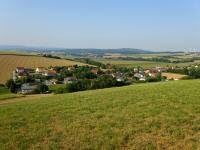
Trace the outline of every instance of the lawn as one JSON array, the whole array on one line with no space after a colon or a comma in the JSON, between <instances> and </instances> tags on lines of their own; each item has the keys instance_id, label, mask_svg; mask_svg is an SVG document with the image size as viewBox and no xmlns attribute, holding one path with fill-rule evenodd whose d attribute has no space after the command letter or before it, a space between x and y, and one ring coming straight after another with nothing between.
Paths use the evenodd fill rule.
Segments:
<instances>
[{"instance_id":1,"label":"lawn","mask_svg":"<svg viewBox=\"0 0 200 150\"><path fill-rule=\"evenodd\" d=\"M51 85L47 87L49 87L49 91L55 92L56 90L61 89L65 89L66 88L66 84L57 84L55 85Z\"/></svg>"},{"instance_id":2,"label":"lawn","mask_svg":"<svg viewBox=\"0 0 200 150\"><path fill-rule=\"evenodd\" d=\"M60 95L56 95L49 97L34 98L27 101L22 101L10 104L0 105L0 149L90 149L198 149L200 146L200 86L200 80L190 80L186 81L177 81L140 84L123 87L105 89L80 92Z\"/></svg>"}]
</instances>

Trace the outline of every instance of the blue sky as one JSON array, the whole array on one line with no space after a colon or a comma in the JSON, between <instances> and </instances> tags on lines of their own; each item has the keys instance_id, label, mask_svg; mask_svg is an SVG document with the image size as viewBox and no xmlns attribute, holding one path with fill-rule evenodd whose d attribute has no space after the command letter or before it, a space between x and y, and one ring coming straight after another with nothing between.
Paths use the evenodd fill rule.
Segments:
<instances>
[{"instance_id":1,"label":"blue sky","mask_svg":"<svg viewBox=\"0 0 200 150\"><path fill-rule=\"evenodd\" d=\"M55 47L78 48L121 48L125 47L146 49L151 50L185 50L196 49L200 50L200 0L0 0L0 44L7 45L16 45L39 46Z\"/></svg>"}]
</instances>

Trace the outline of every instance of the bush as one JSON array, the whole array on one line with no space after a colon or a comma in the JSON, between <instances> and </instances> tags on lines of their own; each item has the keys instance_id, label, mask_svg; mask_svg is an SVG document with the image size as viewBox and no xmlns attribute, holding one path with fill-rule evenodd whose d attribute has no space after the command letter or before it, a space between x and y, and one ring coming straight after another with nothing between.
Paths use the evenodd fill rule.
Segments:
<instances>
[{"instance_id":1,"label":"bush","mask_svg":"<svg viewBox=\"0 0 200 150\"><path fill-rule=\"evenodd\" d=\"M5 85L4 84L0 84L0 87L5 87Z\"/></svg>"},{"instance_id":2,"label":"bush","mask_svg":"<svg viewBox=\"0 0 200 150\"><path fill-rule=\"evenodd\" d=\"M8 79L10 80L7 80L5 85L6 85L7 88L10 88L13 83L14 85L14 80L12 79Z\"/></svg>"},{"instance_id":3,"label":"bush","mask_svg":"<svg viewBox=\"0 0 200 150\"><path fill-rule=\"evenodd\" d=\"M13 82L12 82L9 88L11 93L17 93L17 85Z\"/></svg>"},{"instance_id":4,"label":"bush","mask_svg":"<svg viewBox=\"0 0 200 150\"><path fill-rule=\"evenodd\" d=\"M194 77L190 76L185 76L181 78L183 79L181 80L185 80L194 79Z\"/></svg>"},{"instance_id":5,"label":"bush","mask_svg":"<svg viewBox=\"0 0 200 150\"><path fill-rule=\"evenodd\" d=\"M39 84L41 85L38 85L34 91L34 93L38 94L42 93L46 93L48 90L48 86L44 84Z\"/></svg>"},{"instance_id":6,"label":"bush","mask_svg":"<svg viewBox=\"0 0 200 150\"><path fill-rule=\"evenodd\" d=\"M53 92L56 94L60 94L67 93L68 92L67 88L60 88L62 87L58 88Z\"/></svg>"}]
</instances>

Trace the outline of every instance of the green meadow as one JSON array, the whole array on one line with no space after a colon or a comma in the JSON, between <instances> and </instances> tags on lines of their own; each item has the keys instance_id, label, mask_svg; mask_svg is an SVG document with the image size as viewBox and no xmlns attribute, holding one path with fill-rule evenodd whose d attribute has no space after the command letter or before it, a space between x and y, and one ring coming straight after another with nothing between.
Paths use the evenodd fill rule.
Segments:
<instances>
[{"instance_id":1,"label":"green meadow","mask_svg":"<svg viewBox=\"0 0 200 150\"><path fill-rule=\"evenodd\" d=\"M184 81L177 81L140 84L122 87L88 91L59 95L55 95L44 97L35 97L24 100L6 104L0 104L0 149L4 150L19 149L69 149L198 149L200 146L200 80L186 80Z\"/></svg>"},{"instance_id":2,"label":"green meadow","mask_svg":"<svg viewBox=\"0 0 200 150\"><path fill-rule=\"evenodd\" d=\"M4 87L0 87L0 101L3 100L13 98L17 98L23 96L19 94L16 94L10 93L9 89L8 89Z\"/></svg>"}]
</instances>

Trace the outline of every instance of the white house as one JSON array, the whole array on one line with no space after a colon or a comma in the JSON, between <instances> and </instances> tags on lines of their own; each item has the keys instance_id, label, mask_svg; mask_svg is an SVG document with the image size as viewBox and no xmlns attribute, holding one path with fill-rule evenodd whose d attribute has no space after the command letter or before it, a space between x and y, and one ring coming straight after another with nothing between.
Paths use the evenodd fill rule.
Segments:
<instances>
[{"instance_id":1,"label":"white house","mask_svg":"<svg viewBox=\"0 0 200 150\"><path fill-rule=\"evenodd\" d=\"M37 67L35 71L37 72L35 73L41 73L45 72L46 69L43 67Z\"/></svg>"}]
</instances>

